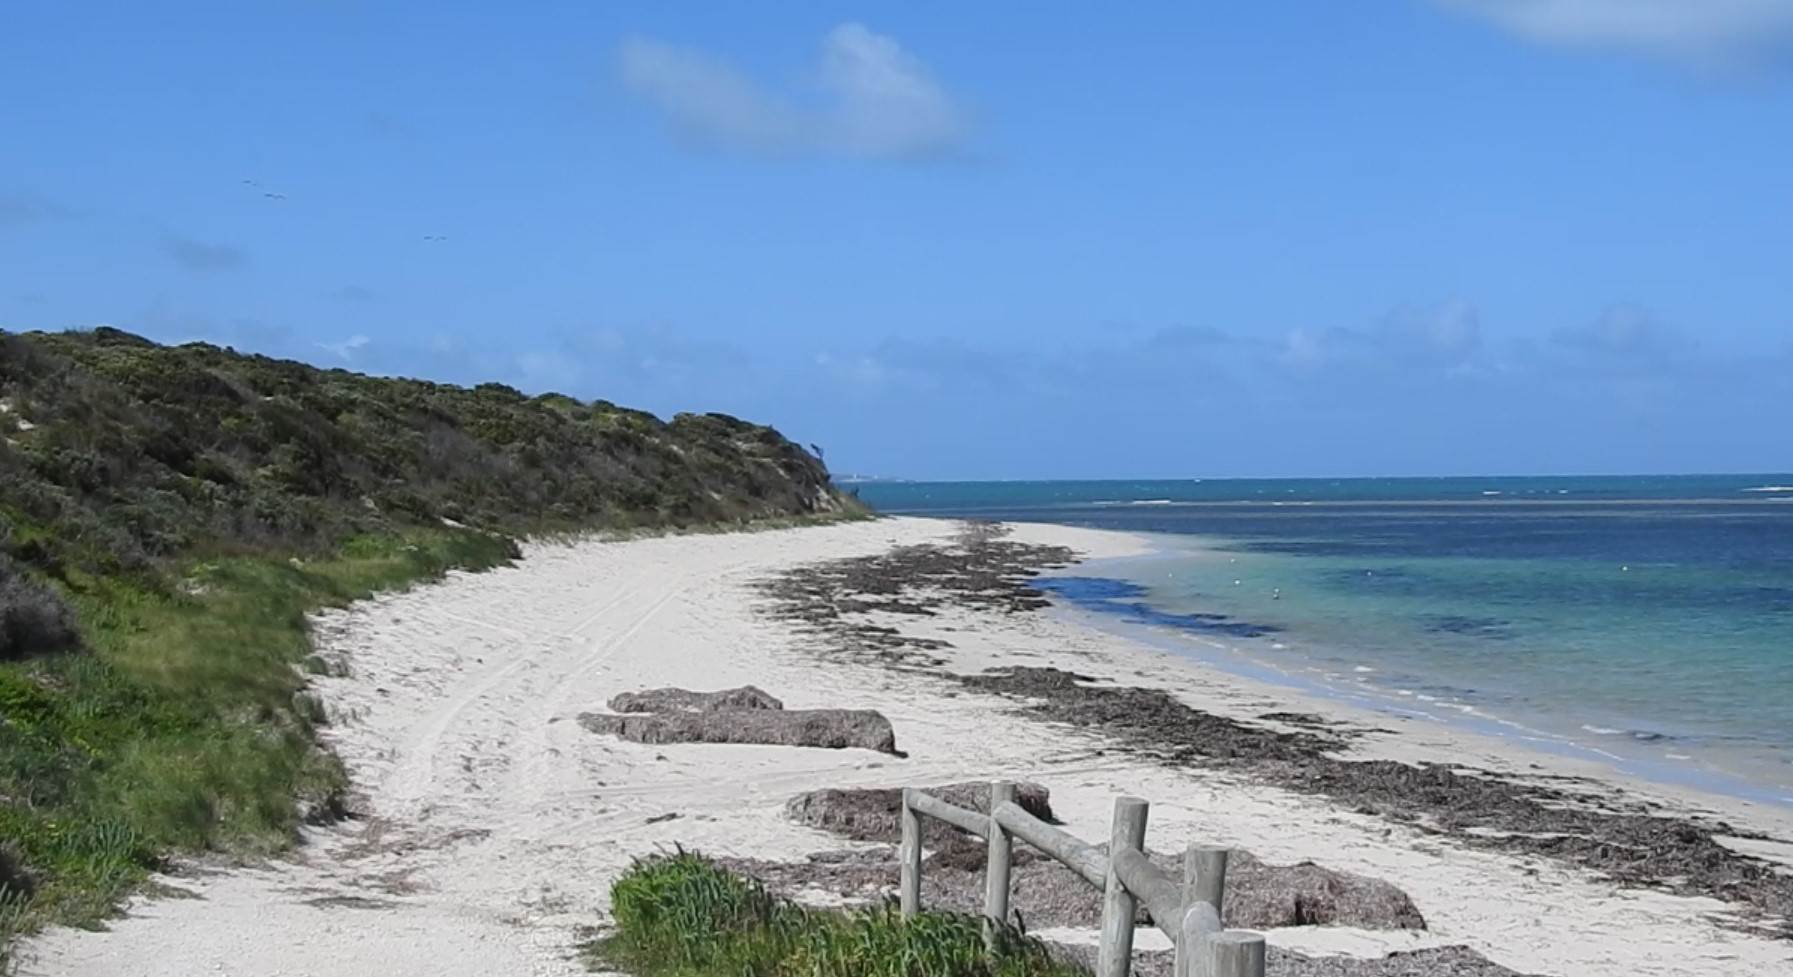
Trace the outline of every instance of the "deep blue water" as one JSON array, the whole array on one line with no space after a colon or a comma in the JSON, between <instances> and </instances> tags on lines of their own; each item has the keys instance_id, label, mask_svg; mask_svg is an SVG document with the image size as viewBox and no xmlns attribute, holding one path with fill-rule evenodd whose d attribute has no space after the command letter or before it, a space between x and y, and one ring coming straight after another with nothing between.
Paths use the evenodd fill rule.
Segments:
<instances>
[{"instance_id":1,"label":"deep blue water","mask_svg":"<svg viewBox=\"0 0 1793 977\"><path fill-rule=\"evenodd\" d=\"M1793 792L1793 475L1148 481L863 484L859 494L882 511L1056 523L1157 534L1161 551L1152 557L1079 567L1047 584L1069 602L1120 621L1182 636L1202 655L1223 649L1295 679L1452 721L1471 717L1516 735L1562 741L1640 770L1740 777L1781 797Z\"/></svg>"}]
</instances>

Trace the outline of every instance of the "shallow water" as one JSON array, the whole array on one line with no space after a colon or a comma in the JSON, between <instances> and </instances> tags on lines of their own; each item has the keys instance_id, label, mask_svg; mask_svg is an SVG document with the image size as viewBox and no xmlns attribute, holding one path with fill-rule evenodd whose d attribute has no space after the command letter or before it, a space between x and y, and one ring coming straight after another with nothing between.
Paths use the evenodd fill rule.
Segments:
<instances>
[{"instance_id":1,"label":"shallow water","mask_svg":"<svg viewBox=\"0 0 1793 977\"><path fill-rule=\"evenodd\" d=\"M1273 480L867 484L860 494L884 511L1049 522L1159 534L1159 554L1079 569L1047 585L1084 609L1183 639L1190 653L1208 657L1222 650L1299 682L1396 709L1556 744L1643 773L1793 803L1793 475L1691 477Z\"/></svg>"}]
</instances>

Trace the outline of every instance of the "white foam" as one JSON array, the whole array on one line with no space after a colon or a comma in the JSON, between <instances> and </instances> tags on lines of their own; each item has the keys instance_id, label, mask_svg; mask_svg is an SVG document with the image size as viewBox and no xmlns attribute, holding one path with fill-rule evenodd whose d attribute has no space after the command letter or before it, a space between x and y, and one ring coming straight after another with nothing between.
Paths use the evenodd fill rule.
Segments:
<instances>
[{"instance_id":1,"label":"white foam","mask_svg":"<svg viewBox=\"0 0 1793 977\"><path fill-rule=\"evenodd\" d=\"M1599 735L1615 735L1620 734L1622 730L1611 728L1585 724L1580 727L1585 731Z\"/></svg>"},{"instance_id":2,"label":"white foam","mask_svg":"<svg viewBox=\"0 0 1793 977\"><path fill-rule=\"evenodd\" d=\"M1742 491L1748 492L1765 493L1793 493L1793 486L1771 485L1743 489Z\"/></svg>"}]
</instances>

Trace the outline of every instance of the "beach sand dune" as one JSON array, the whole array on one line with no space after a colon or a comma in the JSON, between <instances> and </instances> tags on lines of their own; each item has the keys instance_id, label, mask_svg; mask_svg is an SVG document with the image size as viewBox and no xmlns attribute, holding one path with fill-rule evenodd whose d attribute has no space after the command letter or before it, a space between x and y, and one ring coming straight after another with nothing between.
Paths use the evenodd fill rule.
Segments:
<instances>
[{"instance_id":1,"label":"beach sand dune","mask_svg":"<svg viewBox=\"0 0 1793 977\"><path fill-rule=\"evenodd\" d=\"M794 566L953 538L956 524L904 519L762 533L531 545L520 565L378 598L315 620L319 651L347 672L316 683L334 718L327 735L358 787L353 820L311 830L294 857L256 866L189 866L165 881L174 894L139 900L105 932L51 931L26 947L24 974L63 977L298 977L302 975L572 975L586 972L574 955L585 928L604 919L608 884L633 858L673 844L742 859L795 860L843 841L787 817L786 801L805 790L1014 779L1048 786L1054 812L1083 838L1103 838L1114 795L1132 793L1153 801L1150 844L1168 851L1194 840L1238 846L1275 865L1307 861L1395 884L1410 895L1428 923L1426 931L1299 927L1270 931L1271 943L1287 949L1362 955L1462 944L1513 970L1583 976L1793 974L1793 945L1717 925L1718 901L1617 887L1548 860L1477 850L1234 774L1168 766L1106 747L1084 732L1015 715L1015 703L930 674L819 656L813 636L768 613L761 580ZM1167 688L1223 711L1326 713L1330 706L1199 669L1059 614L956 607L932 616L888 614L927 639L928 653L961 674L997 666L1050 666ZM586 731L575 718L621 693L664 687L711 690L754 684L793 709L874 709L890 719L906 759L864 749L822 750L779 746L635 743ZM1399 743L1518 769L1534 761L1514 749L1413 726ZM1044 526L1017 528L1017 537L1111 557L1139 547L1130 537Z\"/></svg>"}]
</instances>

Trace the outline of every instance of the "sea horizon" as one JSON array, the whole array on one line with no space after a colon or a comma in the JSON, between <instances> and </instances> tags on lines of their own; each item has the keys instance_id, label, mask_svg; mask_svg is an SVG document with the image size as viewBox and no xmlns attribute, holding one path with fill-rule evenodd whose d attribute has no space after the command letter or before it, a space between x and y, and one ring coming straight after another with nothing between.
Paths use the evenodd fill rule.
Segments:
<instances>
[{"instance_id":1,"label":"sea horizon","mask_svg":"<svg viewBox=\"0 0 1793 977\"><path fill-rule=\"evenodd\" d=\"M1151 556L1083 564L1040 583L1066 606L1094 621L1214 666L1381 711L1428 718L1606 765L1647 779L1779 804L1793 804L1793 720L1783 707L1793 689L1793 473L1623 476L1506 476L859 483L861 498L886 513L1053 523L1145 533L1157 549Z\"/></svg>"}]
</instances>

